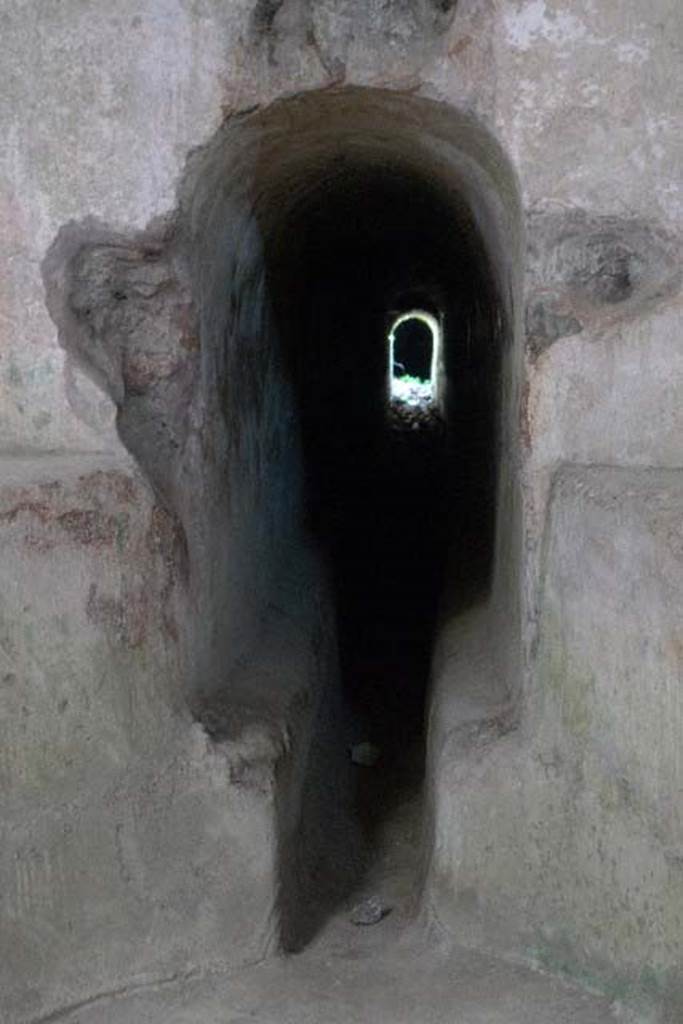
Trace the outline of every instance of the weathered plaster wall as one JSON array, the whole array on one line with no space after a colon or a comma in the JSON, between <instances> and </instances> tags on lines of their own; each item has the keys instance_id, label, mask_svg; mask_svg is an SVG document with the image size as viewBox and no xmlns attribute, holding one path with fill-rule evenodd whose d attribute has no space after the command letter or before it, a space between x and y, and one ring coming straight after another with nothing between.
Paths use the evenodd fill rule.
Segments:
<instances>
[{"instance_id":1,"label":"weathered plaster wall","mask_svg":"<svg viewBox=\"0 0 683 1024\"><path fill-rule=\"evenodd\" d=\"M250 729L229 746L213 743L186 709L180 647L187 561L177 526L130 464L103 455L4 457L0 512L3 585L0 606L3 837L0 870L2 877L2 1006L4 1020L32 1020L95 993L116 990L238 961L258 959L273 942L275 796L269 759L277 756L276 743ZM239 877L239 890L224 883Z\"/></svg>"},{"instance_id":2,"label":"weathered plaster wall","mask_svg":"<svg viewBox=\"0 0 683 1024\"><path fill-rule=\"evenodd\" d=\"M515 162L527 210L526 365L522 419L526 585L526 684L522 705L505 702L507 668L491 641L493 608L454 623L451 647L437 652L432 744L435 811L432 909L462 939L512 949L599 984L620 996L659 1003L667 992L673 1020L680 1011L683 950L678 859L682 841L669 786L681 790L681 760L664 741L655 755L647 735L682 734L680 624L668 609L680 584L682 564L664 514L638 518L642 507L677 507L683 433L680 415L680 145L673 106L681 101L673 63L681 37L681 10L668 3L645 12L633 4L501 4L495 30L497 83L515 84L499 90L494 122ZM481 708L482 682L499 679L500 702ZM639 797L608 799L615 787Z\"/></svg>"},{"instance_id":3,"label":"weathered plaster wall","mask_svg":"<svg viewBox=\"0 0 683 1024\"><path fill-rule=\"evenodd\" d=\"M538 648L520 729L501 728L500 721L465 722L450 735L436 799L445 803L437 845L442 847L431 900L436 914L464 941L516 950L551 970L563 970L627 1003L635 1001L647 1018L668 1002L673 1021L681 1007L681 883L680 634L681 554L680 506L683 475L679 470L572 465L561 468L555 476L545 540Z\"/></svg>"},{"instance_id":4,"label":"weathered plaster wall","mask_svg":"<svg viewBox=\"0 0 683 1024\"><path fill-rule=\"evenodd\" d=\"M683 11L675 0L488 0L373 2L198 0L35 3L9 0L0 15L4 85L0 99L0 382L2 638L7 816L3 927L10 1020L25 1021L98 990L261 954L271 937L278 808L271 773L282 752L281 733L255 730L248 747L268 765L253 785L227 784L224 759L245 753L212 745L184 708L187 690L214 689L222 658L258 649L258 598L245 605L236 638L224 635L222 601L240 602L241 544L215 551L207 539L226 508L187 469L210 457L191 402L176 423L159 425L169 390L208 372L197 356L193 307L184 305L191 273L164 250L161 270L123 265L123 284L153 301L146 320L169 325L144 352L127 346L94 375L82 353L108 336L138 338L139 322L92 323L64 353L64 317L88 323L88 303L59 307L59 266L45 257L74 233L110 247L167 238L192 151L214 139L225 117L300 91L347 84L380 86L443 101L479 119L506 151L517 173L526 219L527 343L510 356L524 378L521 421L509 427L503 514L525 520L524 543L499 545L499 570L523 605L520 628L504 599L447 628L436 661L430 765L435 851L427 878L432 907L462 938L495 944L631 994L639 987L674 1004L681 982L680 832L674 811L683 784L675 737L682 734L680 615L680 554L675 541L682 461L679 241L682 226L679 62ZM182 493L187 497L175 509L214 589L182 578L180 554L147 541L160 508ZM233 227L216 245L255 253L260 242L234 202ZM316 674L305 642L286 651L291 693ZM159 853L180 847L189 814L196 822L186 862ZM176 641L163 614L172 593L178 604ZM259 535L250 515L255 492L245 491L243 530ZM499 655L524 641L524 671ZM142 415L151 407L156 418L152 444ZM129 944L131 921L150 942ZM168 456L175 443L190 445L177 463ZM187 653L209 650L209 662L194 664ZM297 735L309 735L311 711L305 711ZM233 591L220 591L224 571L236 580ZM223 877L240 878L234 890L222 891ZM173 338L173 373L163 343ZM154 474L158 438L164 469Z\"/></svg>"}]
</instances>

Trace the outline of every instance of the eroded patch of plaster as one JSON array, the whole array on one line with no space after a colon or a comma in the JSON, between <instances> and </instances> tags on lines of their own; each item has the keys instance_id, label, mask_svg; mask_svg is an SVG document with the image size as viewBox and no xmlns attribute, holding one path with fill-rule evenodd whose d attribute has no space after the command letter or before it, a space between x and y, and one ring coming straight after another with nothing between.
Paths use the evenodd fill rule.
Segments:
<instances>
[{"instance_id":1,"label":"eroded patch of plaster","mask_svg":"<svg viewBox=\"0 0 683 1024\"><path fill-rule=\"evenodd\" d=\"M573 43L587 40L589 33L586 24L575 15L566 11L556 11L548 7L546 0L526 0L516 10L506 9L503 16L507 40L513 48L527 52L538 39L543 39L554 44Z\"/></svg>"}]
</instances>

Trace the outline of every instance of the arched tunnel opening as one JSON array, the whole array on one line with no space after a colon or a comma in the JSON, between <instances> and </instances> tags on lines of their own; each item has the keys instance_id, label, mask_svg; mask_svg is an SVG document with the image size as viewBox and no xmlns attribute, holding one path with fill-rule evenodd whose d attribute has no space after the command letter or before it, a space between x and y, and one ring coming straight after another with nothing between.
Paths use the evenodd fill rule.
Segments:
<instances>
[{"instance_id":1,"label":"arched tunnel opening","mask_svg":"<svg viewBox=\"0 0 683 1024\"><path fill-rule=\"evenodd\" d=\"M376 89L350 88L307 94L228 121L190 163L169 241L128 240L78 227L56 242L48 274L55 316L65 345L117 402L119 434L178 521L186 558L187 612L182 635L189 710L214 745L227 744L233 775L273 830L271 885L282 946L300 949L332 909L359 887L392 848L407 892L433 847L440 781L435 766L456 705L473 712L508 701L514 688L521 529L515 486L518 361L513 343L520 232L516 185L499 147L475 122L442 104ZM467 664L494 645L499 671L486 673L490 694L471 682ZM428 380L428 392L393 392L397 346L408 379ZM497 637L471 622L481 606ZM170 327L178 334L174 363L168 352Z\"/></svg>"},{"instance_id":2,"label":"arched tunnel opening","mask_svg":"<svg viewBox=\"0 0 683 1024\"><path fill-rule=\"evenodd\" d=\"M331 576L343 699L351 718L348 748L354 776L355 807L372 860L392 846L395 862L388 870L416 871L420 844L426 710L432 654L447 582L449 609L484 599L490 588L494 551L501 353L499 301L490 263L469 209L453 184L433 179L424 168L389 150L378 160L370 153L350 153L342 146L312 170L303 167L295 201L264 236L267 290L272 305L275 331L282 338L285 371L291 381L302 439L305 523ZM435 408L399 409L391 400L388 378L393 371L387 325L416 308L440 328ZM430 379L435 352L432 332L423 321L406 319L399 339L408 373Z\"/></svg>"},{"instance_id":3,"label":"arched tunnel opening","mask_svg":"<svg viewBox=\"0 0 683 1024\"><path fill-rule=\"evenodd\" d=\"M402 314L389 336L392 344L391 365L393 377L404 375L424 380L431 380L433 372L433 364L435 341L432 330L428 323L418 315Z\"/></svg>"}]
</instances>

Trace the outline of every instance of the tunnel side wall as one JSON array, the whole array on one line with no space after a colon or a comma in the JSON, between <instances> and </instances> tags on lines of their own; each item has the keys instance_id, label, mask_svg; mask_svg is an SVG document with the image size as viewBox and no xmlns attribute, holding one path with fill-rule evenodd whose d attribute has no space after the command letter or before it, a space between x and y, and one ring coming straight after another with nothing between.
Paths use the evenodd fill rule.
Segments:
<instances>
[{"instance_id":1,"label":"tunnel side wall","mask_svg":"<svg viewBox=\"0 0 683 1024\"><path fill-rule=\"evenodd\" d=\"M499 566L513 592L515 567L522 567L519 631L501 602L495 615L457 624L458 649L471 637L472 700L457 700L465 681L452 658L437 659L430 768L435 833L427 888L431 910L461 940L494 945L615 992L680 1006L681 920L681 732L680 567L678 534L683 427L680 299L676 250L681 230L675 39L681 38L680 6L669 1L608 0L598 5L560 0L460 0L448 16L425 15L425 5L403 5L390 25L371 5L350 0L325 18L288 0L270 28L253 23L250 5L171 3L163 13L123 0L106 9L69 0L58 5L29 4L32 18L6 11L2 37L6 75L0 215L4 243L0 261L0 444L2 448L2 671L11 841L3 844L3 991L12 1021L31 1021L68 1003L175 975L198 964L246 960L267 950L275 898L276 811L255 809L201 727L184 712L191 652L206 649L194 624L177 657L158 617L168 591L168 573L140 540L156 503L117 432L117 401L64 348L47 302L40 264L63 225L92 218L124 234L143 230L175 209L188 153L207 142L230 114L293 92L345 83L414 91L473 113L509 153L519 179L526 221L525 300L524 348L517 346L519 417L503 433L516 444L503 464L502 514L524 518L523 540L501 552ZM118 515L123 497L77 481L114 468L133 480L135 520L123 544L96 517ZM487 657L499 626L521 642L520 678ZM142 638L127 581L142 574L153 615ZM241 914L245 862L254 868L254 902ZM172 545L166 555L180 594L183 557ZM178 596L178 630L197 604ZM196 675L214 684L218 677L213 656ZM179 870L178 843L192 833L192 847ZM199 901L222 892L223 913ZM500 695L483 714L479 697L487 691ZM159 780L158 765L170 754L174 765Z\"/></svg>"},{"instance_id":2,"label":"tunnel side wall","mask_svg":"<svg viewBox=\"0 0 683 1024\"><path fill-rule=\"evenodd\" d=\"M263 149L269 142L269 124L240 118L229 121L191 165L181 192L182 246L187 253L199 317L202 357L196 412L202 453L190 461L188 472L198 474L197 505L184 519L200 525L195 536L188 529L190 558L196 568L195 606L191 639L195 695L189 700L201 721L217 721L230 744L243 728L247 736L254 730L265 738L265 768L274 793L272 846L276 897L272 926L278 948L297 949L327 911L326 895L317 890L312 879L326 875L328 859L338 859L336 844L343 834L349 846L339 874L342 890L356 867L353 827L348 818L347 755L339 690L334 614L327 571L306 528L303 457L294 388L274 310L265 251L267 232L259 216L259 202L270 198L268 182L258 176ZM248 758L263 756L258 743Z\"/></svg>"}]
</instances>

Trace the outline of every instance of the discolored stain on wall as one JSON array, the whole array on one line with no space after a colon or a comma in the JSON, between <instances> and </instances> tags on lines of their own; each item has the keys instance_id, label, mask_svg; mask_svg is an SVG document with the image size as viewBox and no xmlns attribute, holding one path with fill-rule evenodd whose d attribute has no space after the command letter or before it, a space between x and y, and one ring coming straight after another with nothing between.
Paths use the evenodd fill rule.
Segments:
<instances>
[{"instance_id":1,"label":"discolored stain on wall","mask_svg":"<svg viewBox=\"0 0 683 1024\"><path fill-rule=\"evenodd\" d=\"M609 324L648 312L656 305L676 295L681 286L681 269L676 239L660 226L635 218L592 215L580 209L566 212L533 213L528 220L528 248L526 316L527 342L533 355L537 355L560 338L578 334L588 328L594 333Z\"/></svg>"}]
</instances>

